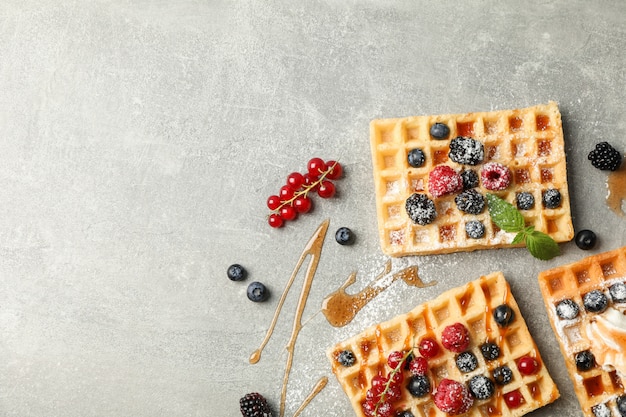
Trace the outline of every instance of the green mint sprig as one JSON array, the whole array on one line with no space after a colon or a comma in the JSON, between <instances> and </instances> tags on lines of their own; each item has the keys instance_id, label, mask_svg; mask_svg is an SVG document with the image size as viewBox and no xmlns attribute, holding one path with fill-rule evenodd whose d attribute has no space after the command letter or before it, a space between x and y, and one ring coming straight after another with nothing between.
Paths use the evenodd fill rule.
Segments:
<instances>
[{"instance_id":1,"label":"green mint sprig","mask_svg":"<svg viewBox=\"0 0 626 417\"><path fill-rule=\"evenodd\" d=\"M498 227L506 232L516 233L514 238L512 244L524 243L531 254L536 258L542 260L549 260L560 254L559 248L556 242L548 235L535 229L534 226L525 226L524 218L518 210L511 204L493 194L488 193L486 197L490 216L492 220Z\"/></svg>"}]
</instances>

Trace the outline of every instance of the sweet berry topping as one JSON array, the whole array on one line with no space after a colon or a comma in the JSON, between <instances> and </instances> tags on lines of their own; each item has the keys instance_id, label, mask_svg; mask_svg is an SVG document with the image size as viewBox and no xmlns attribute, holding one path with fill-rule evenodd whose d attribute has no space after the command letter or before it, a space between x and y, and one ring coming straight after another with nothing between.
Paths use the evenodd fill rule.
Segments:
<instances>
[{"instance_id":1,"label":"sweet berry topping","mask_svg":"<svg viewBox=\"0 0 626 417\"><path fill-rule=\"evenodd\" d=\"M598 290L593 290L583 295L583 304L587 311L595 313L601 313L607 308L608 304L608 300L605 294Z\"/></svg>"},{"instance_id":2,"label":"sweet berry topping","mask_svg":"<svg viewBox=\"0 0 626 417\"><path fill-rule=\"evenodd\" d=\"M430 393L431 386L428 377L424 375L413 375L409 380L406 387L410 394L415 397L422 397Z\"/></svg>"},{"instance_id":3,"label":"sweet berry topping","mask_svg":"<svg viewBox=\"0 0 626 417\"><path fill-rule=\"evenodd\" d=\"M466 170L461 171L460 175L462 180L464 190L470 189L478 186L479 182L479 178L477 173L474 170L468 169Z\"/></svg>"},{"instance_id":4,"label":"sweet berry topping","mask_svg":"<svg viewBox=\"0 0 626 417\"><path fill-rule=\"evenodd\" d=\"M539 364L535 358L528 356L524 356L518 361L517 365L519 370L521 374L526 375L531 375L536 373L539 368Z\"/></svg>"},{"instance_id":5,"label":"sweet berry topping","mask_svg":"<svg viewBox=\"0 0 626 417\"><path fill-rule=\"evenodd\" d=\"M508 366L504 365L503 366L495 368L492 373L494 379L496 383L500 385L505 385L512 381L513 375L511 370Z\"/></svg>"},{"instance_id":6,"label":"sweet berry topping","mask_svg":"<svg viewBox=\"0 0 626 417\"><path fill-rule=\"evenodd\" d=\"M408 163L411 167L415 167L416 168L420 167L424 164L425 160L425 156L423 151L419 148L415 148L415 149L410 150L407 157Z\"/></svg>"},{"instance_id":7,"label":"sweet berry topping","mask_svg":"<svg viewBox=\"0 0 626 417\"><path fill-rule=\"evenodd\" d=\"M307 168L309 174L313 177L319 177L325 170L326 172L327 167L324 161L320 158L312 158L312 159L308 161Z\"/></svg>"},{"instance_id":8,"label":"sweet berry topping","mask_svg":"<svg viewBox=\"0 0 626 417\"><path fill-rule=\"evenodd\" d=\"M433 138L438 139L444 139L448 137L450 133L450 129L449 128L446 124L442 123L434 123L430 128L430 134Z\"/></svg>"},{"instance_id":9,"label":"sweet berry topping","mask_svg":"<svg viewBox=\"0 0 626 417\"><path fill-rule=\"evenodd\" d=\"M235 281L240 281L245 279L247 275L247 272L241 265L237 264L233 264L228 267L227 271L227 275L230 280Z\"/></svg>"},{"instance_id":10,"label":"sweet berry topping","mask_svg":"<svg viewBox=\"0 0 626 417\"><path fill-rule=\"evenodd\" d=\"M618 169L622 161L622 155L607 142L601 142L595 145L595 149L588 154L588 158L594 167L603 170L607 170L614 171Z\"/></svg>"},{"instance_id":11,"label":"sweet berry topping","mask_svg":"<svg viewBox=\"0 0 626 417\"><path fill-rule=\"evenodd\" d=\"M473 189L469 189L460 193L460 194L455 197L455 202L459 210L469 214L473 214L475 215L479 214L484 210L485 204L485 200L483 196L477 191Z\"/></svg>"},{"instance_id":12,"label":"sweet berry topping","mask_svg":"<svg viewBox=\"0 0 626 417\"><path fill-rule=\"evenodd\" d=\"M483 144L471 138L465 137L457 137L450 142L449 158L453 161L465 165L478 165L484 158L484 148Z\"/></svg>"},{"instance_id":13,"label":"sweet berry topping","mask_svg":"<svg viewBox=\"0 0 626 417\"><path fill-rule=\"evenodd\" d=\"M514 319L514 311L508 305L504 304L495 308L493 312L493 317L497 324L501 327L507 327Z\"/></svg>"},{"instance_id":14,"label":"sweet berry topping","mask_svg":"<svg viewBox=\"0 0 626 417\"><path fill-rule=\"evenodd\" d=\"M342 245L349 245L353 244L355 240L355 236L353 232L349 228L345 227L341 227L336 231L335 236L335 238L336 242Z\"/></svg>"},{"instance_id":15,"label":"sweet berry topping","mask_svg":"<svg viewBox=\"0 0 626 417\"><path fill-rule=\"evenodd\" d=\"M330 181L325 180L321 182L317 191L319 196L323 198L330 198L334 196L335 192L335 188L334 184Z\"/></svg>"},{"instance_id":16,"label":"sweet berry topping","mask_svg":"<svg viewBox=\"0 0 626 417\"><path fill-rule=\"evenodd\" d=\"M456 353L460 353L466 350L469 345L470 340L469 333L467 329L462 323L456 323L451 325L446 326L442 332L441 338L442 344L445 348L451 351Z\"/></svg>"},{"instance_id":17,"label":"sweet berry topping","mask_svg":"<svg viewBox=\"0 0 626 417\"><path fill-rule=\"evenodd\" d=\"M470 238L475 239L479 239L484 237L485 231L485 227L483 223L477 220L471 220L465 224L466 235Z\"/></svg>"},{"instance_id":18,"label":"sweet berry topping","mask_svg":"<svg viewBox=\"0 0 626 417\"><path fill-rule=\"evenodd\" d=\"M575 238L575 242L578 247L583 250L590 250L595 246L596 242L596 236L594 232L590 230L581 230L576 234Z\"/></svg>"},{"instance_id":19,"label":"sweet berry topping","mask_svg":"<svg viewBox=\"0 0 626 417\"><path fill-rule=\"evenodd\" d=\"M626 395L620 395L616 400L617 409L622 417L626 417Z\"/></svg>"},{"instance_id":20,"label":"sweet berry topping","mask_svg":"<svg viewBox=\"0 0 626 417\"><path fill-rule=\"evenodd\" d=\"M343 169L340 163L336 161L332 160L328 160L330 161L326 161L326 165L328 168L328 172L326 176L327 179L334 180L338 179L342 176L343 172Z\"/></svg>"},{"instance_id":21,"label":"sweet berry topping","mask_svg":"<svg viewBox=\"0 0 626 417\"><path fill-rule=\"evenodd\" d=\"M468 389L462 384L456 381L448 379L443 379L437 388L434 398L435 405L442 411L451 415L458 415L466 413L471 407L474 401Z\"/></svg>"},{"instance_id":22,"label":"sweet berry topping","mask_svg":"<svg viewBox=\"0 0 626 417\"><path fill-rule=\"evenodd\" d=\"M436 218L437 214L434 202L424 194L413 193L406 201L405 208L408 215L414 223L421 225L426 225L431 223Z\"/></svg>"},{"instance_id":23,"label":"sweet berry topping","mask_svg":"<svg viewBox=\"0 0 626 417\"><path fill-rule=\"evenodd\" d=\"M521 192L516 195L516 201L518 209L523 210L529 210L533 208L535 203L535 199L532 193L526 192Z\"/></svg>"},{"instance_id":24,"label":"sweet berry topping","mask_svg":"<svg viewBox=\"0 0 626 417\"><path fill-rule=\"evenodd\" d=\"M395 417L414 417L414 415L411 411L407 410L403 411L402 411Z\"/></svg>"},{"instance_id":25,"label":"sweet berry topping","mask_svg":"<svg viewBox=\"0 0 626 417\"><path fill-rule=\"evenodd\" d=\"M342 366L346 367L350 367L354 365L356 361L356 358L353 352L349 350L345 350L341 352L340 352L338 356L337 355L337 360Z\"/></svg>"},{"instance_id":26,"label":"sweet berry topping","mask_svg":"<svg viewBox=\"0 0 626 417\"><path fill-rule=\"evenodd\" d=\"M267 203L267 207L271 210L277 210L281 203L280 197L276 195L271 195L273 196L268 197Z\"/></svg>"},{"instance_id":27,"label":"sweet berry topping","mask_svg":"<svg viewBox=\"0 0 626 417\"><path fill-rule=\"evenodd\" d=\"M475 355L470 351L466 351L459 354L455 359L456 365L459 370L464 373L468 373L476 369L478 365L478 361Z\"/></svg>"},{"instance_id":28,"label":"sweet berry topping","mask_svg":"<svg viewBox=\"0 0 626 417\"><path fill-rule=\"evenodd\" d=\"M438 198L444 195L461 191L463 188L462 180L459 174L452 168L446 165L438 165L429 174L428 185L428 189L430 193L434 198Z\"/></svg>"},{"instance_id":29,"label":"sweet berry topping","mask_svg":"<svg viewBox=\"0 0 626 417\"><path fill-rule=\"evenodd\" d=\"M612 298L613 302L617 303L621 303L626 302L626 284L625 284L621 282L613 285L609 288L609 292Z\"/></svg>"},{"instance_id":30,"label":"sweet berry topping","mask_svg":"<svg viewBox=\"0 0 626 417\"><path fill-rule=\"evenodd\" d=\"M248 299L254 302L261 302L266 300L269 296L269 292L266 288L264 284L255 281L250 284L247 289L247 295Z\"/></svg>"},{"instance_id":31,"label":"sweet berry topping","mask_svg":"<svg viewBox=\"0 0 626 417\"><path fill-rule=\"evenodd\" d=\"M297 172L293 172L287 176L287 185L293 189L294 190L298 190L304 183L304 177L301 173Z\"/></svg>"},{"instance_id":32,"label":"sweet berry topping","mask_svg":"<svg viewBox=\"0 0 626 417\"><path fill-rule=\"evenodd\" d=\"M428 363L426 359L424 357L418 356L413 359L410 363L409 368L410 372L414 375L425 375L428 369Z\"/></svg>"},{"instance_id":33,"label":"sweet berry topping","mask_svg":"<svg viewBox=\"0 0 626 417\"><path fill-rule=\"evenodd\" d=\"M392 351L388 356L387 362L388 366L392 369L396 369L401 362L402 362L404 358L404 354L402 352L398 351Z\"/></svg>"},{"instance_id":34,"label":"sweet berry topping","mask_svg":"<svg viewBox=\"0 0 626 417\"><path fill-rule=\"evenodd\" d=\"M504 400L507 406L512 409L517 408L524 402L524 399L522 395L519 390L517 390L504 394Z\"/></svg>"},{"instance_id":35,"label":"sweet berry topping","mask_svg":"<svg viewBox=\"0 0 626 417\"><path fill-rule=\"evenodd\" d=\"M497 359L500 355L500 348L495 344L490 342L486 342L480 346L481 352L485 360L490 361Z\"/></svg>"},{"instance_id":36,"label":"sweet berry topping","mask_svg":"<svg viewBox=\"0 0 626 417\"><path fill-rule=\"evenodd\" d=\"M592 414L593 412L594 417L611 417L612 415L610 408L604 403L603 403L595 405L591 408Z\"/></svg>"},{"instance_id":37,"label":"sweet berry topping","mask_svg":"<svg viewBox=\"0 0 626 417\"><path fill-rule=\"evenodd\" d=\"M494 191L503 190L507 188L511 181L511 172L507 167L499 163L493 162L489 162L482 167L481 172L481 178L482 184L486 189Z\"/></svg>"},{"instance_id":38,"label":"sweet berry topping","mask_svg":"<svg viewBox=\"0 0 626 417\"><path fill-rule=\"evenodd\" d=\"M480 400L484 400L489 398L494 395L495 389L494 383L490 379L485 376L481 375L474 375L470 380L468 384L470 392L476 399Z\"/></svg>"},{"instance_id":39,"label":"sweet berry topping","mask_svg":"<svg viewBox=\"0 0 626 417\"><path fill-rule=\"evenodd\" d=\"M549 189L544 191L542 195L542 201L545 208L552 209L556 208L560 206L562 197L560 192L556 189Z\"/></svg>"},{"instance_id":40,"label":"sweet berry topping","mask_svg":"<svg viewBox=\"0 0 626 417\"><path fill-rule=\"evenodd\" d=\"M577 317L579 313L579 308L577 304L573 300L569 299L565 299L561 301L556 305L556 313L561 319L565 319L569 320L573 319Z\"/></svg>"},{"instance_id":41,"label":"sweet berry topping","mask_svg":"<svg viewBox=\"0 0 626 417\"><path fill-rule=\"evenodd\" d=\"M280 217L284 220L288 221L293 220L297 217L297 212L295 208L290 205L286 205L280 208Z\"/></svg>"},{"instance_id":42,"label":"sweet berry topping","mask_svg":"<svg viewBox=\"0 0 626 417\"><path fill-rule=\"evenodd\" d=\"M270 408L265 398L261 394L257 393L249 393L240 399L240 410L243 416L244 417L272 417L272 413Z\"/></svg>"},{"instance_id":43,"label":"sweet berry topping","mask_svg":"<svg viewBox=\"0 0 626 417\"><path fill-rule=\"evenodd\" d=\"M421 340L421 341L418 347L419 352L424 358L429 359L433 358L437 356L439 352L439 346L435 340L431 338L425 338Z\"/></svg>"},{"instance_id":44,"label":"sweet berry topping","mask_svg":"<svg viewBox=\"0 0 626 417\"><path fill-rule=\"evenodd\" d=\"M595 358L593 354L588 350L587 350L576 353L574 360L575 359L576 366L579 371L587 371L594 367L595 363Z\"/></svg>"},{"instance_id":45,"label":"sweet berry topping","mask_svg":"<svg viewBox=\"0 0 626 417\"><path fill-rule=\"evenodd\" d=\"M268 222L271 227L275 228L279 228L283 226L284 222L283 218L278 214L276 213L272 213L268 218Z\"/></svg>"}]
</instances>

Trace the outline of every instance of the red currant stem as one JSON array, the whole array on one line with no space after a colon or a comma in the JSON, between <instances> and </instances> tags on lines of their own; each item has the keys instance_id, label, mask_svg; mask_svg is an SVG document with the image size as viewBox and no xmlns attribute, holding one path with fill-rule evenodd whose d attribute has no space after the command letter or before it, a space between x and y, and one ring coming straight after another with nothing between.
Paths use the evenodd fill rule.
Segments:
<instances>
[{"instance_id":1,"label":"red currant stem","mask_svg":"<svg viewBox=\"0 0 626 417\"><path fill-rule=\"evenodd\" d=\"M400 372L406 361L413 351L413 347L408 350L395 368L389 373L387 382L378 402L377 403L374 412L374 416L378 416L378 410L384 401L387 394L391 386L393 380L393 376L399 372Z\"/></svg>"}]
</instances>

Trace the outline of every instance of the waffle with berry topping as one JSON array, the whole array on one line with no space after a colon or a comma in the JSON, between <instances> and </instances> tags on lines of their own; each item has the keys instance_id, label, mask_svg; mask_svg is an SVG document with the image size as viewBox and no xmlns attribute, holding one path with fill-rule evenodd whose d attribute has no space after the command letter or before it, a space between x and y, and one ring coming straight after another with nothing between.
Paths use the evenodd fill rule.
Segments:
<instances>
[{"instance_id":1,"label":"waffle with berry topping","mask_svg":"<svg viewBox=\"0 0 626 417\"><path fill-rule=\"evenodd\" d=\"M408 313L372 327L353 337L330 348L327 352L333 371L359 417L383 417L409 411L415 416L424 417L463 414L469 416L520 416L548 404L559 397L558 391L542 361L540 355L502 273L496 272L444 293L435 299L418 306Z\"/></svg>"},{"instance_id":2,"label":"waffle with berry topping","mask_svg":"<svg viewBox=\"0 0 626 417\"><path fill-rule=\"evenodd\" d=\"M373 120L370 125L370 135L380 240L383 252L391 256L422 255L512 246L513 234L498 229L491 221L487 210L480 201L489 191L519 207L527 225L550 235L557 243L573 239L561 116L556 102L524 109Z\"/></svg>"},{"instance_id":3,"label":"waffle with berry topping","mask_svg":"<svg viewBox=\"0 0 626 417\"><path fill-rule=\"evenodd\" d=\"M578 398L585 416L626 416L626 393L624 389L626 382L626 315L626 247L619 249L591 256L577 262L545 271L539 274L539 282L552 327L556 335Z\"/></svg>"}]
</instances>

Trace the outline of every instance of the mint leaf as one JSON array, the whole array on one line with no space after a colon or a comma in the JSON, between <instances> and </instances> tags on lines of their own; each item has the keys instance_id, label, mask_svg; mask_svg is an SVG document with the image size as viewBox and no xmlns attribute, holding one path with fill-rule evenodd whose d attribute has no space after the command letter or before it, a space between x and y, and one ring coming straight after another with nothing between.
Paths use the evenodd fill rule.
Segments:
<instances>
[{"instance_id":1,"label":"mint leaf","mask_svg":"<svg viewBox=\"0 0 626 417\"><path fill-rule=\"evenodd\" d=\"M524 228L525 224L523 216L519 212L513 205L500 198L493 194L489 193L487 195L488 209L492 220L498 227L506 232L521 232Z\"/></svg>"},{"instance_id":2,"label":"mint leaf","mask_svg":"<svg viewBox=\"0 0 626 417\"><path fill-rule=\"evenodd\" d=\"M534 230L530 233L526 234L526 245L530 253L536 258L543 260L549 260L560 254L560 250L556 242L548 235L539 231Z\"/></svg>"},{"instance_id":3,"label":"mint leaf","mask_svg":"<svg viewBox=\"0 0 626 417\"><path fill-rule=\"evenodd\" d=\"M514 245L517 244L524 242L526 237L526 233L523 231L519 231L521 232L518 232L511 243Z\"/></svg>"}]
</instances>

